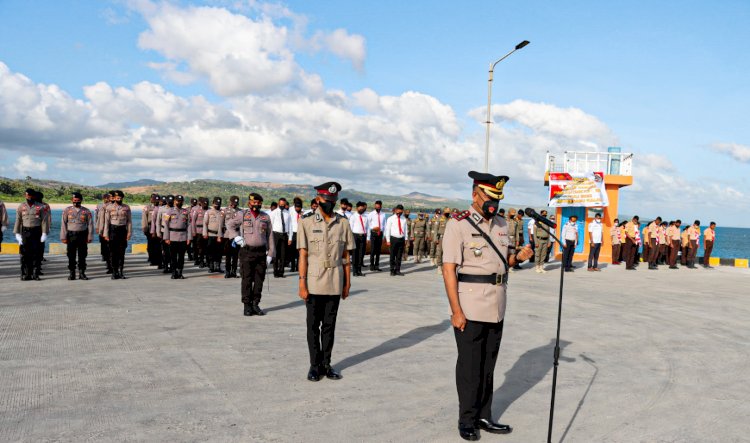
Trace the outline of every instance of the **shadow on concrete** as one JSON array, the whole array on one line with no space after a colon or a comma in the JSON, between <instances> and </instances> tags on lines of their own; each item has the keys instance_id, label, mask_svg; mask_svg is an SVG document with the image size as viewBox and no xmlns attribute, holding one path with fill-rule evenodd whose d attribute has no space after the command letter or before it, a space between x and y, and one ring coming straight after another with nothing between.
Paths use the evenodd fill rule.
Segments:
<instances>
[{"instance_id":1,"label":"shadow on concrete","mask_svg":"<svg viewBox=\"0 0 750 443\"><path fill-rule=\"evenodd\" d=\"M360 353L346 358L334 365L339 370L343 370L364 362L371 359L377 358L392 352L411 347L430 338L435 335L439 334L448 329L451 325L450 320L445 320L437 324L419 327L405 333L400 336L391 339L366 351Z\"/></svg>"},{"instance_id":2,"label":"shadow on concrete","mask_svg":"<svg viewBox=\"0 0 750 443\"><path fill-rule=\"evenodd\" d=\"M560 443L562 443L567 435L571 427L583 405L588 394L598 374L599 369L594 360L584 354L580 354L580 357L586 362L594 368L594 372L588 385L581 399L578 404L576 409L569 422L565 430L560 439Z\"/></svg>"},{"instance_id":3,"label":"shadow on concrete","mask_svg":"<svg viewBox=\"0 0 750 443\"><path fill-rule=\"evenodd\" d=\"M406 275L414 273L430 271L434 273L435 273L437 268L433 266L423 266L418 268L417 269L415 264L407 270L402 272Z\"/></svg>"},{"instance_id":4,"label":"shadow on concrete","mask_svg":"<svg viewBox=\"0 0 750 443\"><path fill-rule=\"evenodd\" d=\"M495 417L499 419L508 408L513 403L545 378L548 372L552 371L554 352L555 340L551 339L549 343L530 350L521 355L511 368L505 374L505 378L502 385L495 390L492 409ZM560 340L561 353L567 345L572 343L568 341ZM574 358L568 358L561 355L559 361L574 362Z\"/></svg>"}]
</instances>

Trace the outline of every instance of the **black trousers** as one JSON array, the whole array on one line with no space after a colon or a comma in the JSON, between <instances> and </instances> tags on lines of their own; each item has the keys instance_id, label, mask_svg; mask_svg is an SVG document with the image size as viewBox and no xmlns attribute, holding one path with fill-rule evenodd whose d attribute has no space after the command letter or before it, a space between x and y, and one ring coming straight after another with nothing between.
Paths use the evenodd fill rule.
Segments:
<instances>
[{"instance_id":1,"label":"black trousers","mask_svg":"<svg viewBox=\"0 0 750 443\"><path fill-rule=\"evenodd\" d=\"M107 264L107 268L110 269L111 267L111 255L109 245L109 241L105 240L104 236L99 236L100 250L102 258Z\"/></svg>"},{"instance_id":2,"label":"black trousers","mask_svg":"<svg viewBox=\"0 0 750 443\"><path fill-rule=\"evenodd\" d=\"M127 247L127 226L117 226L111 225L109 232L111 263L112 268L116 271L123 269L125 252Z\"/></svg>"},{"instance_id":3,"label":"black trousers","mask_svg":"<svg viewBox=\"0 0 750 443\"><path fill-rule=\"evenodd\" d=\"M33 271L41 266L41 255L39 251L44 249L44 243L41 242L42 228L40 227L34 227L30 228L22 228L21 232L23 244L20 249L21 255L22 274L24 275L31 276Z\"/></svg>"},{"instance_id":4,"label":"black trousers","mask_svg":"<svg viewBox=\"0 0 750 443\"><path fill-rule=\"evenodd\" d=\"M503 321L496 323L490 323L467 320L464 332L454 327L454 332L458 353L456 368L456 383L459 401L459 425L474 426L476 421L480 419L486 419L491 420L491 409L493 394L493 375L502 337Z\"/></svg>"},{"instance_id":5,"label":"black trousers","mask_svg":"<svg viewBox=\"0 0 750 443\"><path fill-rule=\"evenodd\" d=\"M286 256L286 250L288 243L288 235L285 233L281 233L273 232L272 235L275 247L276 255L273 265L274 267L274 276L283 276Z\"/></svg>"},{"instance_id":6,"label":"black trousers","mask_svg":"<svg viewBox=\"0 0 750 443\"><path fill-rule=\"evenodd\" d=\"M400 272L402 260L405 244L404 238L400 238L392 237L390 244L390 269L391 273Z\"/></svg>"},{"instance_id":7,"label":"black trousers","mask_svg":"<svg viewBox=\"0 0 750 443\"><path fill-rule=\"evenodd\" d=\"M68 268L71 272L76 270L76 263L79 271L85 271L87 267L86 261L88 249L88 230L75 232L68 232L66 237L67 243L67 248Z\"/></svg>"},{"instance_id":8,"label":"black trousers","mask_svg":"<svg viewBox=\"0 0 750 443\"><path fill-rule=\"evenodd\" d=\"M588 263L588 268L598 268L598 261L600 253L601 247L601 243L594 243L589 252Z\"/></svg>"},{"instance_id":9,"label":"black trousers","mask_svg":"<svg viewBox=\"0 0 750 443\"><path fill-rule=\"evenodd\" d=\"M194 257L196 262L205 262L206 254L207 240L203 238L202 234L199 233L193 237L192 242L194 246ZM201 233L202 227L197 227L196 230Z\"/></svg>"},{"instance_id":10,"label":"black trousers","mask_svg":"<svg viewBox=\"0 0 750 443\"><path fill-rule=\"evenodd\" d=\"M171 266L171 259L170 248L168 244L163 240L160 240L160 250L162 259L162 263L163 263L165 268L170 268Z\"/></svg>"},{"instance_id":11,"label":"black trousers","mask_svg":"<svg viewBox=\"0 0 750 443\"><path fill-rule=\"evenodd\" d=\"M159 238L155 237L149 233L146 234L147 240L147 247L148 259L149 263L154 265L158 265L162 264L161 247Z\"/></svg>"},{"instance_id":12,"label":"black trousers","mask_svg":"<svg viewBox=\"0 0 750 443\"><path fill-rule=\"evenodd\" d=\"M266 258L266 247L251 247L245 246L239 250L239 261L241 272L241 297L242 303L259 303L261 299L261 295L267 267Z\"/></svg>"},{"instance_id":13,"label":"black trousers","mask_svg":"<svg viewBox=\"0 0 750 443\"><path fill-rule=\"evenodd\" d=\"M219 241L219 237L215 237L209 236L207 240L207 253L209 261L221 264L222 253L223 251L222 247L222 243Z\"/></svg>"},{"instance_id":14,"label":"black trousers","mask_svg":"<svg viewBox=\"0 0 750 443\"><path fill-rule=\"evenodd\" d=\"M362 268L366 249L366 234L354 234L355 248L353 262L354 273L358 274L362 272Z\"/></svg>"},{"instance_id":15,"label":"black trousers","mask_svg":"<svg viewBox=\"0 0 750 443\"><path fill-rule=\"evenodd\" d=\"M382 230L378 233L371 231L370 241L371 245L370 258L370 266L371 270L379 267L380 256L383 238Z\"/></svg>"},{"instance_id":16,"label":"black trousers","mask_svg":"<svg viewBox=\"0 0 750 443\"><path fill-rule=\"evenodd\" d=\"M187 247L186 242L178 241L171 241L169 246L171 270L174 272L177 271L182 271L184 267L184 259Z\"/></svg>"},{"instance_id":17,"label":"black trousers","mask_svg":"<svg viewBox=\"0 0 750 443\"><path fill-rule=\"evenodd\" d=\"M575 250L575 241L571 240L565 240L565 246L563 250L563 265L565 269L572 268L573 257Z\"/></svg>"},{"instance_id":18,"label":"black trousers","mask_svg":"<svg viewBox=\"0 0 750 443\"><path fill-rule=\"evenodd\" d=\"M237 268L238 264L239 248L232 246L233 239L223 238L224 246L225 268L226 272L231 272Z\"/></svg>"},{"instance_id":19,"label":"black trousers","mask_svg":"<svg viewBox=\"0 0 750 443\"><path fill-rule=\"evenodd\" d=\"M341 297L337 295L316 295L310 294L306 302L307 339L311 366L330 365L332 351L334 342L336 319Z\"/></svg>"}]
</instances>

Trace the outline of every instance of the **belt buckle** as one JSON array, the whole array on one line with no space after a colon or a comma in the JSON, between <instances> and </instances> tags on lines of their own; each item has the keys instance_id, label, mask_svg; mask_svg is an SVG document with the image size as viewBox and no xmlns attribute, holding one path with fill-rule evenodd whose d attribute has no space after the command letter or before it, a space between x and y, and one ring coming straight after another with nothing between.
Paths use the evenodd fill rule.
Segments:
<instances>
[{"instance_id":1,"label":"belt buckle","mask_svg":"<svg viewBox=\"0 0 750 443\"><path fill-rule=\"evenodd\" d=\"M496 280L495 285L500 285L507 284L508 278L508 274L507 272L505 273L496 275Z\"/></svg>"},{"instance_id":2,"label":"belt buckle","mask_svg":"<svg viewBox=\"0 0 750 443\"><path fill-rule=\"evenodd\" d=\"M324 268L328 269L333 267L333 262L330 260L326 260L322 262L324 263L323 264Z\"/></svg>"}]
</instances>

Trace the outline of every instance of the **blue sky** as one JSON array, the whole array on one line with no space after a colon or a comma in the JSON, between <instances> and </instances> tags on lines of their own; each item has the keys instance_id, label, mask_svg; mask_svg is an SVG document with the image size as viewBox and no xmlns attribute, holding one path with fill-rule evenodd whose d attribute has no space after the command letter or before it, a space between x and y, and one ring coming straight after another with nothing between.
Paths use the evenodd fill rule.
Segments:
<instances>
[{"instance_id":1,"label":"blue sky","mask_svg":"<svg viewBox=\"0 0 750 443\"><path fill-rule=\"evenodd\" d=\"M465 170L482 168L487 65L525 38L532 43L497 66L493 94L492 170L510 175L508 201L542 204L544 152L615 144L636 155L635 186L624 190L621 212L684 218L712 218L725 225L750 226L742 215L748 213L747 173L750 161L750 135L745 121L750 109L748 84L750 3L744 2L405 2L229 2L65 1L45 2L0 0L0 76L20 91L6 85L0 93L0 176L32 175L94 184L116 179L158 178L183 179L203 177L311 183L320 178L340 178L347 186L393 193L420 192L450 195L466 194ZM18 117L33 114L58 99L60 113L40 120ZM28 91L41 87L47 91L36 105L27 101ZM314 159L322 155L339 160L330 170ZM115 168L101 166L109 150L117 160ZM239 52L239 71L223 62ZM187 32L176 32L177 23L191 23ZM63 98L47 88L58 86ZM174 156L184 160L174 168ZM240 38L240 45L223 44Z\"/></svg>"}]
</instances>

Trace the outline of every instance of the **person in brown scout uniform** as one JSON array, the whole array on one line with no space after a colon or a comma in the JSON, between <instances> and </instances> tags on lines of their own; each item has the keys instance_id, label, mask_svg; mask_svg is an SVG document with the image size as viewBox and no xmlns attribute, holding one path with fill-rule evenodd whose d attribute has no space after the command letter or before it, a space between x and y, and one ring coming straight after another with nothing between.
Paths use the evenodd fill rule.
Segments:
<instances>
[{"instance_id":1,"label":"person in brown scout uniform","mask_svg":"<svg viewBox=\"0 0 750 443\"><path fill-rule=\"evenodd\" d=\"M0 253L2 250L2 244L4 233L7 229L9 225L9 221L7 211L4 203L0 199Z\"/></svg>"},{"instance_id":2,"label":"person in brown scout uniform","mask_svg":"<svg viewBox=\"0 0 750 443\"><path fill-rule=\"evenodd\" d=\"M346 219L334 214L334 208L341 185L335 182L328 182L316 187L319 210L314 216L304 219L298 227L299 271L299 297L305 301L307 316L307 339L310 361L310 368L307 375L308 381L318 381L324 376L333 380L341 379L342 375L331 367L331 356L334 343L335 326L340 300L347 298L350 290L351 274L350 252L356 248L350 225Z\"/></svg>"},{"instance_id":3,"label":"person in brown scout uniform","mask_svg":"<svg viewBox=\"0 0 750 443\"><path fill-rule=\"evenodd\" d=\"M88 249L88 243L92 243L94 230L93 216L90 210L82 206L83 199L82 194L78 192L74 192L72 196L72 201L73 205L66 208L63 212L62 216L60 236L61 242L67 245L67 252L69 275L68 280L76 280L76 256L77 258L77 265L79 272L79 278L82 280L88 280L85 271L87 267L86 261Z\"/></svg>"},{"instance_id":4,"label":"person in brown scout uniform","mask_svg":"<svg viewBox=\"0 0 750 443\"><path fill-rule=\"evenodd\" d=\"M648 244L648 254L646 257L649 265L648 270L658 270L657 260L659 255L659 249L658 245L659 231L662 220L661 217L658 217L648 225L644 230L644 256L645 254L645 245Z\"/></svg>"},{"instance_id":5,"label":"person in brown scout uniform","mask_svg":"<svg viewBox=\"0 0 750 443\"><path fill-rule=\"evenodd\" d=\"M105 213L105 223L104 228L105 236L105 240L110 242L111 261L113 270L112 279L125 279L124 272L124 259L127 243L130 239L132 234L132 214L129 206L123 203L124 192L117 190L114 196L114 203L109 206Z\"/></svg>"},{"instance_id":6,"label":"person in brown scout uniform","mask_svg":"<svg viewBox=\"0 0 750 443\"><path fill-rule=\"evenodd\" d=\"M170 254L170 260L172 272L171 279L183 279L184 259L187 247L190 243L190 234L192 231L190 225L190 209L183 208L184 198L181 194L175 197L175 207L164 214L163 218L165 219L163 236L166 242L169 246Z\"/></svg>"},{"instance_id":7,"label":"person in brown scout uniform","mask_svg":"<svg viewBox=\"0 0 750 443\"><path fill-rule=\"evenodd\" d=\"M239 235L239 228L242 222L243 212L239 207L239 197L235 195L229 197L229 206L222 211L224 221L223 236L225 263L225 273L224 278L237 278L238 256L239 249L232 245L233 239Z\"/></svg>"},{"instance_id":8,"label":"person in brown scout uniform","mask_svg":"<svg viewBox=\"0 0 750 443\"><path fill-rule=\"evenodd\" d=\"M143 206L141 221L141 228L147 240L147 260L150 266L158 266L161 262L161 257L159 240L151 235L153 216L154 211L158 210L159 200L159 195L152 192L149 204Z\"/></svg>"},{"instance_id":9,"label":"person in brown scout uniform","mask_svg":"<svg viewBox=\"0 0 750 443\"><path fill-rule=\"evenodd\" d=\"M710 265L710 259L716 237L715 229L716 227L716 223L711 221L709 227L704 230L704 249L703 266L708 269L714 268Z\"/></svg>"},{"instance_id":10,"label":"person in brown scout uniform","mask_svg":"<svg viewBox=\"0 0 750 443\"><path fill-rule=\"evenodd\" d=\"M49 228L49 223L44 206L35 200L36 191L30 188L25 191L26 202L22 203L17 209L13 232L20 247L21 259L21 280L40 280L39 275L39 271L41 256L38 249L43 249L46 241L47 234L45 233Z\"/></svg>"},{"instance_id":11,"label":"person in brown scout uniform","mask_svg":"<svg viewBox=\"0 0 750 443\"><path fill-rule=\"evenodd\" d=\"M619 219L615 219L610 230L611 242L612 250L611 248L612 265L620 265L620 259L621 247L620 234Z\"/></svg>"},{"instance_id":12,"label":"person in brown scout uniform","mask_svg":"<svg viewBox=\"0 0 750 443\"><path fill-rule=\"evenodd\" d=\"M207 251L209 272L222 272L221 267L222 246L223 226L224 225L223 214L221 210L222 199L219 197L213 197L212 208L207 210L204 216L203 227L203 236L207 241Z\"/></svg>"},{"instance_id":13,"label":"person in brown scout uniform","mask_svg":"<svg viewBox=\"0 0 750 443\"><path fill-rule=\"evenodd\" d=\"M516 262L529 259L534 254L529 246L508 257L508 248L515 240L509 231L507 221L496 216L499 200L503 198L503 188L509 177L471 171L468 176L473 179L472 204L469 210L455 216L448 222L443 240L443 275L445 287L452 313L451 317L458 353L456 368L456 380L459 402L459 414L458 427L460 436L467 440L478 440L478 428L491 433L508 433L513 430L510 426L493 422L491 411L493 395L493 375L502 335L506 302L507 272Z\"/></svg>"},{"instance_id":14,"label":"person in brown scout uniform","mask_svg":"<svg viewBox=\"0 0 750 443\"><path fill-rule=\"evenodd\" d=\"M625 234L626 238L625 243L625 249L624 253L626 264L626 270L635 270L634 264L637 246L636 239L636 232L639 228L639 216L634 216L631 221L628 222L625 227Z\"/></svg>"},{"instance_id":15,"label":"person in brown scout uniform","mask_svg":"<svg viewBox=\"0 0 750 443\"><path fill-rule=\"evenodd\" d=\"M241 300L244 305L244 316L258 315L262 316L266 314L259 307L267 267L275 256L275 246L272 240L272 229L271 220L267 213L261 211L263 198L260 194L250 193L248 199L248 209L243 212L240 234L239 244L241 248L239 252L239 257L241 281Z\"/></svg>"},{"instance_id":16,"label":"person in brown scout uniform","mask_svg":"<svg viewBox=\"0 0 750 443\"><path fill-rule=\"evenodd\" d=\"M693 225L688 229L688 239L690 246L690 248L687 260L687 267L690 269L698 269L695 265L697 254L699 247L699 242L701 234L700 229L700 220L695 220Z\"/></svg>"},{"instance_id":17,"label":"person in brown scout uniform","mask_svg":"<svg viewBox=\"0 0 750 443\"><path fill-rule=\"evenodd\" d=\"M668 258L669 269L679 269L676 264L677 264L677 257L680 250L681 245L680 236L680 232L681 220L677 219L668 229L667 235L670 246L669 259Z\"/></svg>"}]
</instances>

